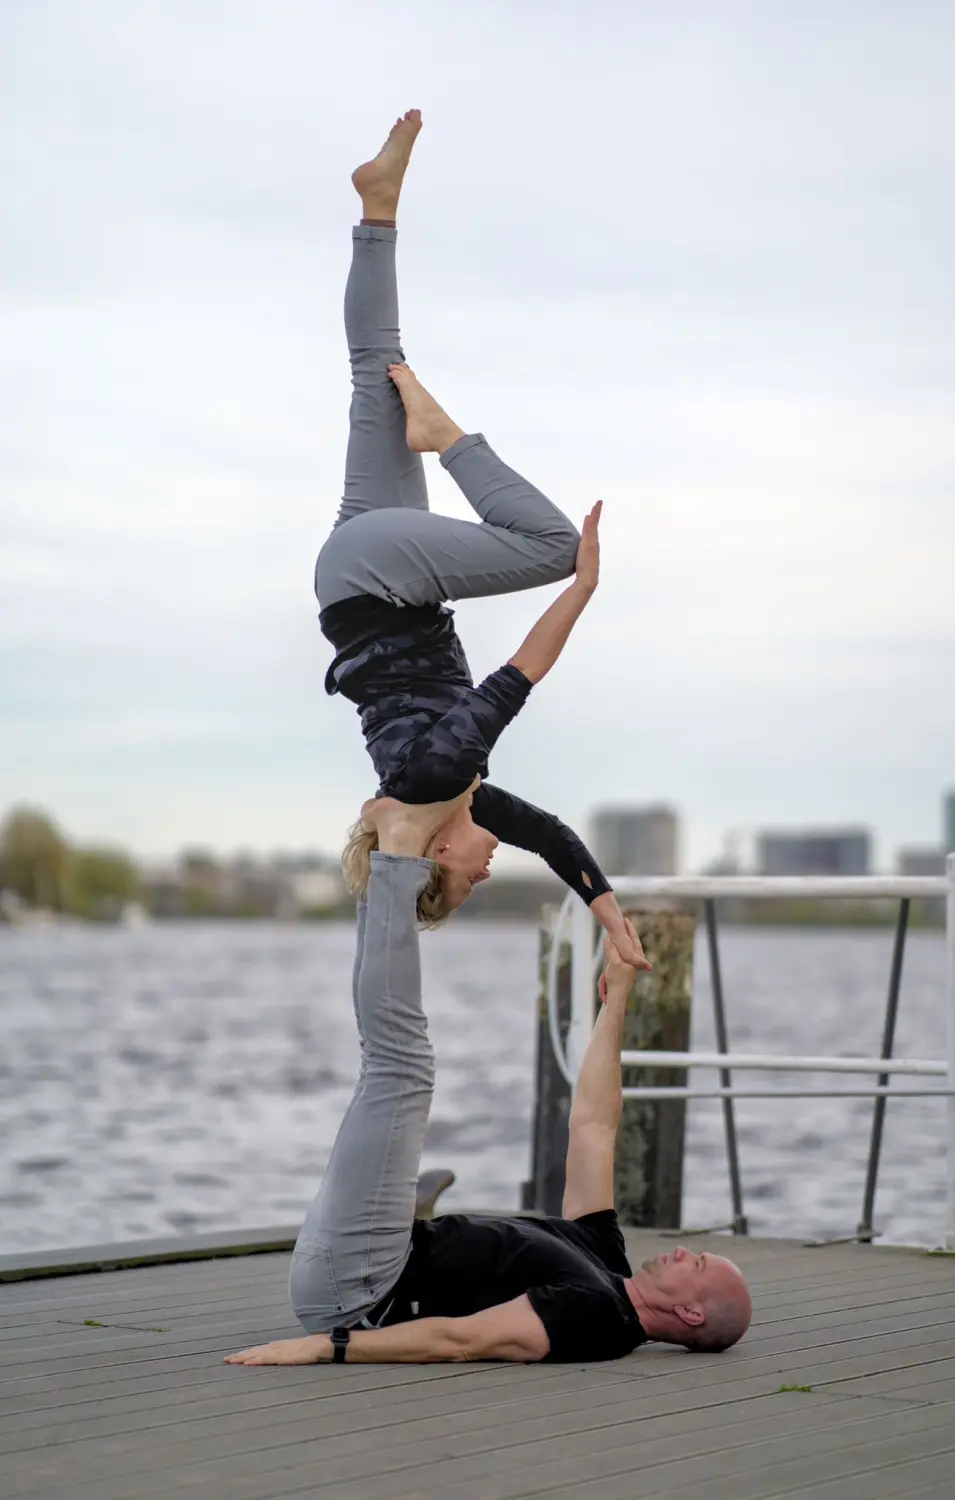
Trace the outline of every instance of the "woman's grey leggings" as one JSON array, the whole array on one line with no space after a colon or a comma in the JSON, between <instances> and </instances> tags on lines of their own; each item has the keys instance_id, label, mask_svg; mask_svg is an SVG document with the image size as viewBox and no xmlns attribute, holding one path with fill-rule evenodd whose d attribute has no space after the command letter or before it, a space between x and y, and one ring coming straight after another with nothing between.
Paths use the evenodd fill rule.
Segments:
<instances>
[{"instance_id":1,"label":"woman's grey leggings","mask_svg":"<svg viewBox=\"0 0 955 1500\"><path fill-rule=\"evenodd\" d=\"M353 996L361 1046L360 1072L355 1092L343 1118L318 1194L308 1211L292 1257L288 1290L295 1315L308 1332L327 1332L336 1325L356 1325L396 1282L409 1256L418 1171L434 1086L434 1057L423 1012L416 903L433 870L429 860L373 852L366 904L360 905Z\"/></svg>"},{"instance_id":2,"label":"woman's grey leggings","mask_svg":"<svg viewBox=\"0 0 955 1500\"><path fill-rule=\"evenodd\" d=\"M579 537L576 528L550 500L499 459L480 434L462 437L440 459L478 515L481 524L430 513L422 459L407 448L405 413L397 390L387 373L388 364L404 361L400 340L395 256L396 230L362 225L353 229L353 257L345 294L345 322L353 384L343 501L332 533L319 555L314 581L321 608L366 593L391 602L418 605L515 592L560 580L573 573Z\"/></svg>"}]
</instances>

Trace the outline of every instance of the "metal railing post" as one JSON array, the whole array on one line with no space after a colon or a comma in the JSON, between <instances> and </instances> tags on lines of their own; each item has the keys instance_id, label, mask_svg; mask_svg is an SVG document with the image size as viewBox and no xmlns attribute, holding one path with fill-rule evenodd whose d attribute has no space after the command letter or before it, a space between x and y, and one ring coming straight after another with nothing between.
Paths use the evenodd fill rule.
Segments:
<instances>
[{"instance_id":1,"label":"metal railing post","mask_svg":"<svg viewBox=\"0 0 955 1500\"><path fill-rule=\"evenodd\" d=\"M707 898L704 903L717 1049L719 1053L725 1054L729 1052L718 943L715 900ZM722 1100L727 1157L732 1206L732 1227L734 1233L745 1235L749 1232L743 1206L733 1097L727 1097ZM726 1067L720 1071L720 1087L728 1089L732 1087L731 1074Z\"/></svg>"},{"instance_id":2,"label":"metal railing post","mask_svg":"<svg viewBox=\"0 0 955 1500\"><path fill-rule=\"evenodd\" d=\"M887 1060L892 1059L907 930L911 902L904 897L900 902L893 949L880 1056ZM887 1099L885 1095L878 1095L874 1102L862 1213L856 1236L861 1242L870 1243L873 1237L873 1219ZM891 1081L889 1073L879 1073L876 1086L887 1088Z\"/></svg>"},{"instance_id":3,"label":"metal railing post","mask_svg":"<svg viewBox=\"0 0 955 1500\"><path fill-rule=\"evenodd\" d=\"M571 994L570 1020L567 1038L567 1059L569 1071L575 1081L592 1032L595 1018L594 945L594 920L588 907L581 899L575 899L571 913Z\"/></svg>"},{"instance_id":4,"label":"metal railing post","mask_svg":"<svg viewBox=\"0 0 955 1500\"><path fill-rule=\"evenodd\" d=\"M947 1056L948 1069L947 1088L955 1090L955 853L949 853L947 861L948 887L946 905L947 985ZM945 1248L955 1252L955 1098L951 1094L946 1102L947 1123Z\"/></svg>"},{"instance_id":5,"label":"metal railing post","mask_svg":"<svg viewBox=\"0 0 955 1500\"><path fill-rule=\"evenodd\" d=\"M955 1254L955 851L948 856L945 875L930 877L621 877L615 882L620 896L649 896L699 900L704 903L712 984L717 1052L623 1051L622 1065L637 1067L711 1068L719 1071L720 1087L699 1090L686 1087L624 1088L624 1097L649 1100L721 1098L723 1111L734 1233L748 1233L743 1203L734 1102L735 1098L872 1098L879 1101L873 1112L862 1216L855 1238L871 1241L887 1097L945 1097L945 1199L943 1240L946 1248ZM719 951L716 901L720 898L777 899L781 896L870 900L892 898L900 902L879 1057L825 1058L768 1054L733 1054L729 1048ZM946 964L946 1043L929 1059L895 1059L895 1032L911 900L945 898ZM560 933L569 917L571 957L562 1004L558 1004L558 963L562 944L553 942L546 969L546 1017L557 1070L571 1090L592 1032L596 1002L594 931L592 915L584 903L569 894L561 908ZM878 1084L864 1089L738 1089L732 1083L732 1069L877 1074ZM941 1088L899 1088L891 1082L896 1073L944 1078Z\"/></svg>"}]
</instances>

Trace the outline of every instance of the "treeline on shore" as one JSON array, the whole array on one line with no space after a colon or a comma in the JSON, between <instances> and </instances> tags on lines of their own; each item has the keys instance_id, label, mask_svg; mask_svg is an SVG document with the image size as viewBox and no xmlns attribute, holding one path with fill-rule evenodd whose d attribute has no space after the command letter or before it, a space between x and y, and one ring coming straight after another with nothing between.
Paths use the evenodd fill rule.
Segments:
<instances>
[{"instance_id":1,"label":"treeline on shore","mask_svg":"<svg viewBox=\"0 0 955 1500\"><path fill-rule=\"evenodd\" d=\"M134 909L159 919L313 917L351 916L354 907L332 862L319 859L300 861L259 861L246 857L223 862L201 849L185 850L171 865L158 869L143 868L123 849L106 845L85 846L72 843L49 815L40 810L20 806L9 813L0 826L0 919L16 921L35 912L94 921L116 921Z\"/></svg>"},{"instance_id":2,"label":"treeline on shore","mask_svg":"<svg viewBox=\"0 0 955 1500\"><path fill-rule=\"evenodd\" d=\"M317 872L290 871L287 866L244 860L228 864L201 850L184 850L172 869L159 873L143 870L126 851L109 845L74 845L44 811L20 806L9 813L0 826L0 918L15 916L14 908L95 921L115 921L133 906L158 919L259 919L348 920L354 915L354 902L343 889L334 860ZM720 921L732 925L768 925L875 927L894 924L899 903L891 900L856 902L806 900L750 901L733 898L717 901ZM543 906L561 903L566 891L553 876L501 874L476 889L458 919L538 921ZM911 925L933 927L944 926L944 903L938 900L912 903ZM695 909L699 903L665 903Z\"/></svg>"},{"instance_id":3,"label":"treeline on shore","mask_svg":"<svg viewBox=\"0 0 955 1500\"><path fill-rule=\"evenodd\" d=\"M104 846L71 846L50 817L31 808L14 808L0 827L0 892L8 904L17 903L29 909L90 919L115 913L140 899L139 871L131 858L121 850Z\"/></svg>"}]
</instances>

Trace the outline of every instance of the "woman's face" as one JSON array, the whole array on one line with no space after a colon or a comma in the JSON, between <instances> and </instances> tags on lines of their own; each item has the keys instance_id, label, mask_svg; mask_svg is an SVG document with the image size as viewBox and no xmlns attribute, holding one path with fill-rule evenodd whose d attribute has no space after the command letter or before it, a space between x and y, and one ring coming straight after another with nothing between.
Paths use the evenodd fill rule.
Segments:
<instances>
[{"instance_id":1,"label":"woman's face","mask_svg":"<svg viewBox=\"0 0 955 1500\"><path fill-rule=\"evenodd\" d=\"M444 873L444 888L449 907L455 909L463 904L475 886L490 877L490 862L499 842L497 838L473 822L469 808L461 809L435 837L429 852Z\"/></svg>"}]
</instances>

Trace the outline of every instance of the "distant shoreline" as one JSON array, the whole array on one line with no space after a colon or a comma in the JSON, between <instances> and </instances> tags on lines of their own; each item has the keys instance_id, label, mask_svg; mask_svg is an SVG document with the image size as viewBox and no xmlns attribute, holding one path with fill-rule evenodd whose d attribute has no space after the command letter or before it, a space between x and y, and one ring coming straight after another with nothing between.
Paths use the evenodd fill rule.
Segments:
<instances>
[{"instance_id":1,"label":"distant shoreline","mask_svg":"<svg viewBox=\"0 0 955 1500\"><path fill-rule=\"evenodd\" d=\"M815 901L745 901L734 898L716 901L719 925L729 927L819 929L892 929L898 921L898 902L847 903ZM78 927L135 931L153 927L193 925L240 926L271 924L291 927L355 921L355 906L350 902L285 918L264 912L189 912L153 914L145 912L134 921L105 918L86 918L71 914L25 911L19 919L0 923L0 931L36 931ZM478 902L477 896L455 916L456 923L505 922L511 924L540 925L543 907L559 905L559 891L548 900L528 904L525 897ZM908 923L911 930L944 931L944 903L940 902L912 902ZM682 909L700 912L701 902L683 902ZM625 909L635 909L624 900Z\"/></svg>"}]
</instances>

